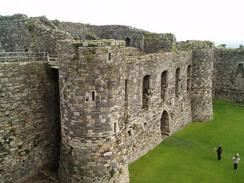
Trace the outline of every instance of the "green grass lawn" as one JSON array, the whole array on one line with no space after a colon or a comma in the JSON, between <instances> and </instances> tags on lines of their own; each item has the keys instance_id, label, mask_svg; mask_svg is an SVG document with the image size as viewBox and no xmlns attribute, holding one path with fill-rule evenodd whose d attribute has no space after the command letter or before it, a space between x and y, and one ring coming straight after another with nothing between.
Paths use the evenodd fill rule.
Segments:
<instances>
[{"instance_id":1,"label":"green grass lawn","mask_svg":"<svg viewBox=\"0 0 244 183\"><path fill-rule=\"evenodd\" d=\"M244 107L240 107L228 102L219 101L215 101L214 106L214 120L207 122L200 123L196 122L188 125L183 129L174 135L169 137L154 149L138 160L129 166L130 179L132 183L244 183ZM232 157L239 151L241 160L237 171L233 171ZM214 149L218 144L221 144L223 148L222 161L217 161L216 152Z\"/></svg>"}]
</instances>

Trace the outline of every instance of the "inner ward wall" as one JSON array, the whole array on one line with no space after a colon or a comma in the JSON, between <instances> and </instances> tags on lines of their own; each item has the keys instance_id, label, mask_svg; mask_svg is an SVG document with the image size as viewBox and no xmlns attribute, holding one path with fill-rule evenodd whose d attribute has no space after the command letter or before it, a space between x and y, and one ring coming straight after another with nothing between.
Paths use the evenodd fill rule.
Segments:
<instances>
[{"instance_id":1,"label":"inner ward wall","mask_svg":"<svg viewBox=\"0 0 244 183\"><path fill-rule=\"evenodd\" d=\"M149 151L162 141L167 136L162 136L160 127L161 121L161 117L164 110L169 114L169 122L170 134L175 132L187 124L192 121L191 112L191 92L187 90L187 79L192 76L187 76L187 69L192 63L192 56L191 52L180 52L178 53L173 53L153 54L142 56L127 57L127 72L126 70L127 87L128 103L125 110L127 131L127 149L129 162L132 162ZM150 74L150 96L148 109L142 108L143 77ZM161 75L163 71L168 71L167 83L165 100L161 100ZM176 68L180 68L179 80L178 84L179 96L175 95Z\"/></svg>"},{"instance_id":2,"label":"inner ward wall","mask_svg":"<svg viewBox=\"0 0 244 183\"><path fill-rule=\"evenodd\" d=\"M214 94L216 99L217 98L237 102L244 102L244 52L243 50L233 49L216 49L215 52L214 73L214 82L215 90Z\"/></svg>"},{"instance_id":3,"label":"inner ward wall","mask_svg":"<svg viewBox=\"0 0 244 183\"><path fill-rule=\"evenodd\" d=\"M38 171L42 166L49 164L54 164L58 161L59 153L59 139L58 135L59 131L58 118L59 120L58 91L57 75L48 68L47 63L34 61L28 62L16 62L0 63L0 182L8 183L17 182L21 182Z\"/></svg>"}]
</instances>

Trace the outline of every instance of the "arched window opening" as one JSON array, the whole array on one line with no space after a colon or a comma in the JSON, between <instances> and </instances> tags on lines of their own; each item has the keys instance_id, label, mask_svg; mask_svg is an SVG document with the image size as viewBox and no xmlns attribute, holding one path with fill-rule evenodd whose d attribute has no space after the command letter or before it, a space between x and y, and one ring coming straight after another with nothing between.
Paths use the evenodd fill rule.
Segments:
<instances>
[{"instance_id":1,"label":"arched window opening","mask_svg":"<svg viewBox=\"0 0 244 183\"><path fill-rule=\"evenodd\" d=\"M178 68L176 69L175 80L175 96L178 97L179 95L180 81L180 68Z\"/></svg>"},{"instance_id":2,"label":"arched window opening","mask_svg":"<svg viewBox=\"0 0 244 183\"><path fill-rule=\"evenodd\" d=\"M167 89L167 81L168 73L169 72L166 71L162 72L161 77L161 97L162 101L165 101Z\"/></svg>"},{"instance_id":3,"label":"arched window opening","mask_svg":"<svg viewBox=\"0 0 244 183\"><path fill-rule=\"evenodd\" d=\"M237 69L235 73L234 79L234 83L235 89L240 90L244 90L244 70L243 63L239 63Z\"/></svg>"},{"instance_id":4,"label":"arched window opening","mask_svg":"<svg viewBox=\"0 0 244 183\"><path fill-rule=\"evenodd\" d=\"M169 117L168 113L165 111L163 111L161 118L161 122L160 120L161 124L160 126L161 130L161 135L164 136L168 136L170 133Z\"/></svg>"},{"instance_id":5,"label":"arched window opening","mask_svg":"<svg viewBox=\"0 0 244 183\"><path fill-rule=\"evenodd\" d=\"M131 45L131 41L129 37L126 37L125 41L126 45L126 47L130 47Z\"/></svg>"},{"instance_id":6,"label":"arched window opening","mask_svg":"<svg viewBox=\"0 0 244 183\"><path fill-rule=\"evenodd\" d=\"M151 95L150 90L150 75L146 75L145 77L144 75L143 82L143 87L142 102L142 108L148 109L150 96Z\"/></svg>"},{"instance_id":7,"label":"arched window opening","mask_svg":"<svg viewBox=\"0 0 244 183\"><path fill-rule=\"evenodd\" d=\"M187 68L187 91L189 92L191 88L191 71L192 69L190 64Z\"/></svg>"},{"instance_id":8,"label":"arched window opening","mask_svg":"<svg viewBox=\"0 0 244 183\"><path fill-rule=\"evenodd\" d=\"M236 71L236 75L241 75L239 76L244 77L244 68L242 63L240 63L240 65L239 63Z\"/></svg>"}]
</instances>

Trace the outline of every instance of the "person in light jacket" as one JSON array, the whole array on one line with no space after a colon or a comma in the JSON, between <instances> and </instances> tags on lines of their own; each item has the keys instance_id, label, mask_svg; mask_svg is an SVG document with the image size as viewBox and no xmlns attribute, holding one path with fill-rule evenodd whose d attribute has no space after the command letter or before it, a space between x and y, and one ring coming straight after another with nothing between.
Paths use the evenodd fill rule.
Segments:
<instances>
[{"instance_id":1,"label":"person in light jacket","mask_svg":"<svg viewBox=\"0 0 244 183\"><path fill-rule=\"evenodd\" d=\"M233 159L234 170L237 170L239 161L240 161L240 157L238 152L232 159Z\"/></svg>"}]
</instances>

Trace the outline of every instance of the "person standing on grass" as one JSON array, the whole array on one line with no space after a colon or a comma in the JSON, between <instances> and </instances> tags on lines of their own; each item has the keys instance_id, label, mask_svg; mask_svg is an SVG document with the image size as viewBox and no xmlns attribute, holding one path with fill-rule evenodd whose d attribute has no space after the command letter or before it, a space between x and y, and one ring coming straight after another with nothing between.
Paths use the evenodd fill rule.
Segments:
<instances>
[{"instance_id":1,"label":"person standing on grass","mask_svg":"<svg viewBox=\"0 0 244 183\"><path fill-rule=\"evenodd\" d=\"M222 148L222 146L220 145L216 148L215 149L217 153L217 160L221 160Z\"/></svg>"},{"instance_id":2,"label":"person standing on grass","mask_svg":"<svg viewBox=\"0 0 244 183\"><path fill-rule=\"evenodd\" d=\"M238 152L232 159L233 159L234 170L237 170L239 161L240 161L240 157Z\"/></svg>"}]
</instances>

